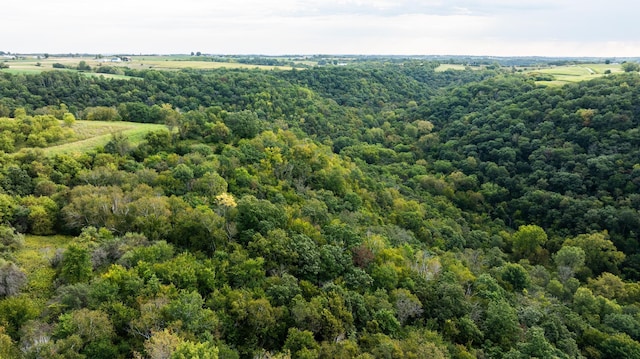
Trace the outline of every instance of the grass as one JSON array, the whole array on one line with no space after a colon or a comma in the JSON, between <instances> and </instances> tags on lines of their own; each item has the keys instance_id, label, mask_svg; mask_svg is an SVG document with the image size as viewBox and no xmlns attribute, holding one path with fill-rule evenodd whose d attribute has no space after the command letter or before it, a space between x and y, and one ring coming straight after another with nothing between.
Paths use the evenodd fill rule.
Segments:
<instances>
[{"instance_id":1,"label":"grass","mask_svg":"<svg viewBox=\"0 0 640 359\"><path fill-rule=\"evenodd\" d=\"M10 69L6 69L0 70L2 72L10 73L15 74L37 74L43 72L43 70L41 69L21 68L8 68Z\"/></svg>"},{"instance_id":2,"label":"grass","mask_svg":"<svg viewBox=\"0 0 640 359\"><path fill-rule=\"evenodd\" d=\"M173 60L158 58L143 57L141 58L134 58L133 61L126 63L114 63L118 66L127 66L132 69L149 69L172 70L187 69L187 68L204 70L208 69L227 68L232 69L236 68L253 69L262 69L266 70L277 69L290 70L292 67L278 66L270 66L246 64L226 62L195 61L191 60Z\"/></svg>"},{"instance_id":3,"label":"grass","mask_svg":"<svg viewBox=\"0 0 640 359\"><path fill-rule=\"evenodd\" d=\"M138 70L147 69L170 70L177 70L189 68L202 70L224 68L234 69L238 68L251 69L259 69L270 70L275 69L290 70L292 67L284 66L272 66L256 65L227 62L214 62L193 60L192 56L185 56L176 55L172 56L135 56L131 57L131 61L123 62L110 62L109 57L99 60L92 57L63 57L35 58L31 57L22 59L1 61L11 66L7 69L0 70L2 72L30 74L40 73L46 71L77 71L73 69L82 61L85 61L87 65L94 69L100 66L125 67ZM105 74L90 72L81 72L87 76L103 76L107 78L130 79L131 77L120 75ZM72 69L60 69L52 67L54 63L60 63Z\"/></svg>"},{"instance_id":4,"label":"grass","mask_svg":"<svg viewBox=\"0 0 640 359\"><path fill-rule=\"evenodd\" d=\"M166 126L159 124L148 124L125 122L92 121L78 120L74 124L72 128L76 134L75 139L70 142L46 148L45 151L48 155L63 154L78 154L86 152L100 146L104 146L111 138L111 134L120 132L127 136L131 145L136 145L142 141L146 133L166 128Z\"/></svg>"},{"instance_id":5,"label":"grass","mask_svg":"<svg viewBox=\"0 0 640 359\"><path fill-rule=\"evenodd\" d=\"M533 68L529 67L520 69L526 73L532 74L536 73L554 76L552 81L537 81L537 83L547 85L557 86L569 83L584 81L604 76L607 70L614 74L623 72L620 64L614 64L595 63L591 64L584 64L560 66ZM449 70L464 70L468 67L458 64L441 64L434 71L443 72ZM471 67L477 69L481 67Z\"/></svg>"},{"instance_id":6,"label":"grass","mask_svg":"<svg viewBox=\"0 0 640 359\"><path fill-rule=\"evenodd\" d=\"M14 254L18 265L27 273L28 283L25 287L24 291L32 298L38 300L45 300L51 296L54 290L55 271L50 265L50 260L55 254L58 249L64 249L70 242L72 238L58 235L54 236L39 236L25 235L25 246Z\"/></svg>"},{"instance_id":7,"label":"grass","mask_svg":"<svg viewBox=\"0 0 640 359\"><path fill-rule=\"evenodd\" d=\"M458 64L441 64L434 70L437 72L443 72L449 70L464 70L469 66Z\"/></svg>"},{"instance_id":8,"label":"grass","mask_svg":"<svg viewBox=\"0 0 640 359\"><path fill-rule=\"evenodd\" d=\"M584 64L560 66L556 66L547 68L531 69L524 70L527 71L525 72L552 75L555 80L549 81L537 81L537 83L547 85L560 85L589 80L600 77L605 76L605 72L609 69L611 73L618 73L623 72L619 64L598 64Z\"/></svg>"},{"instance_id":9,"label":"grass","mask_svg":"<svg viewBox=\"0 0 640 359\"><path fill-rule=\"evenodd\" d=\"M114 74L96 73L88 72L84 72L82 73L86 76L97 77L102 77L114 79L121 79L126 80L134 78L138 78L140 77L135 77L123 75Z\"/></svg>"}]
</instances>

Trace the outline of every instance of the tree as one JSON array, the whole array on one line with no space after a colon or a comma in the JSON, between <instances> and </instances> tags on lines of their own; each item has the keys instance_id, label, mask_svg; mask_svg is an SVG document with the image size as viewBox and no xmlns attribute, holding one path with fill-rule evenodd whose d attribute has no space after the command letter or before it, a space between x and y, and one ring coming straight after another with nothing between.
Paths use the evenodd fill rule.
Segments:
<instances>
[{"instance_id":1,"label":"tree","mask_svg":"<svg viewBox=\"0 0 640 359\"><path fill-rule=\"evenodd\" d=\"M436 280L430 280L414 290L424 308L424 316L434 318L440 323L444 323L448 320L465 316L470 310L469 302L465 298L465 291L461 283L457 281L453 273L449 272L445 272L438 276Z\"/></svg>"},{"instance_id":2,"label":"tree","mask_svg":"<svg viewBox=\"0 0 640 359\"><path fill-rule=\"evenodd\" d=\"M248 110L238 112L233 112L228 114L224 121L227 126L231 131L233 135L240 139L245 138L253 138L260 132L260 121L256 113Z\"/></svg>"},{"instance_id":3,"label":"tree","mask_svg":"<svg viewBox=\"0 0 640 359\"><path fill-rule=\"evenodd\" d=\"M146 353L145 358L152 359L170 359L172 354L183 340L168 329L164 329L163 331L153 331L150 338L144 342L144 348Z\"/></svg>"},{"instance_id":4,"label":"tree","mask_svg":"<svg viewBox=\"0 0 640 359\"><path fill-rule=\"evenodd\" d=\"M624 72L636 72L640 71L640 64L639 64L635 62L626 62L622 64L621 67Z\"/></svg>"},{"instance_id":5,"label":"tree","mask_svg":"<svg viewBox=\"0 0 640 359\"><path fill-rule=\"evenodd\" d=\"M392 291L391 296L394 299L397 318L402 325L404 325L411 319L418 317L423 313L422 304L416 296L412 293L406 289L396 289Z\"/></svg>"},{"instance_id":6,"label":"tree","mask_svg":"<svg viewBox=\"0 0 640 359\"><path fill-rule=\"evenodd\" d=\"M211 309L203 308L204 302L201 295L196 291L191 291L183 290L178 293L177 297L169 302L162 310L162 314L165 319L175 327L181 328L187 332L203 337L212 334L218 327L218 320L215 314Z\"/></svg>"},{"instance_id":7,"label":"tree","mask_svg":"<svg viewBox=\"0 0 640 359\"><path fill-rule=\"evenodd\" d=\"M130 209L129 202L132 196L125 196L121 188L117 186L96 186L89 185L85 186L77 186L71 191L70 195L71 201L61 211L67 227L76 230L89 226L100 228L104 227L112 231L116 231L125 232L128 227L130 218L128 216Z\"/></svg>"},{"instance_id":8,"label":"tree","mask_svg":"<svg viewBox=\"0 0 640 359\"><path fill-rule=\"evenodd\" d=\"M19 338L19 330L25 323L36 318L40 315L40 310L38 305L31 299L24 295L18 295L5 298L0 301L0 321L4 327L8 335L14 340Z\"/></svg>"},{"instance_id":9,"label":"tree","mask_svg":"<svg viewBox=\"0 0 640 359\"><path fill-rule=\"evenodd\" d=\"M99 310L91 310L85 308L61 315L54 332L54 336L60 339L55 342L57 349L61 352L68 351L67 353L61 354L65 357L72 357L76 353L86 357L101 359L107 359L117 356L117 348L113 345L112 340L115 335L113 326L107 314Z\"/></svg>"},{"instance_id":10,"label":"tree","mask_svg":"<svg viewBox=\"0 0 640 359\"><path fill-rule=\"evenodd\" d=\"M562 247L558 252L554 254L553 258L558 270L558 275L563 282L571 278L576 271L585 264L585 253L583 249L579 247L571 246L566 245Z\"/></svg>"},{"instance_id":11,"label":"tree","mask_svg":"<svg viewBox=\"0 0 640 359\"><path fill-rule=\"evenodd\" d=\"M527 358L550 358L554 357L554 347L549 343L545 337L544 329L540 327L531 327L526 334L526 343L519 343L519 351Z\"/></svg>"},{"instance_id":12,"label":"tree","mask_svg":"<svg viewBox=\"0 0 640 359\"><path fill-rule=\"evenodd\" d=\"M583 287L579 287L576 291L573 297L573 310L587 319L591 322L599 322L600 304L598 300L590 289Z\"/></svg>"},{"instance_id":13,"label":"tree","mask_svg":"<svg viewBox=\"0 0 640 359\"><path fill-rule=\"evenodd\" d=\"M181 113L170 104L165 103L160 106L154 105L151 109L152 115L151 117L155 120L152 122L158 123L162 123L166 125L170 133L173 133L176 127L180 125L181 119Z\"/></svg>"},{"instance_id":14,"label":"tree","mask_svg":"<svg viewBox=\"0 0 640 359\"><path fill-rule=\"evenodd\" d=\"M60 266L59 278L64 283L71 284L88 281L91 277L92 273L92 268L91 257L87 249L79 245L71 243L68 247L63 256Z\"/></svg>"},{"instance_id":15,"label":"tree","mask_svg":"<svg viewBox=\"0 0 640 359\"><path fill-rule=\"evenodd\" d=\"M27 281L27 277L25 273L12 262L6 261L0 258L0 298L17 295L22 287Z\"/></svg>"},{"instance_id":16,"label":"tree","mask_svg":"<svg viewBox=\"0 0 640 359\"><path fill-rule=\"evenodd\" d=\"M68 127L72 127L76 120L75 116L73 114L66 112L63 116L63 120L64 124Z\"/></svg>"},{"instance_id":17,"label":"tree","mask_svg":"<svg viewBox=\"0 0 640 359\"><path fill-rule=\"evenodd\" d=\"M192 182L194 178L194 171L190 167L183 163L180 163L170 171L173 178L179 181L181 185L179 189L176 189L177 194L183 194L191 190L193 184Z\"/></svg>"},{"instance_id":18,"label":"tree","mask_svg":"<svg viewBox=\"0 0 640 359\"><path fill-rule=\"evenodd\" d=\"M113 326L106 313L98 310L91 310L84 308L61 315L59 320L58 327L55 334L60 337L65 337L73 335L78 335L82 338L84 342L94 342L104 340L110 340L115 334Z\"/></svg>"},{"instance_id":19,"label":"tree","mask_svg":"<svg viewBox=\"0 0 640 359\"><path fill-rule=\"evenodd\" d=\"M156 153L162 151L170 151L172 147L173 138L171 132L165 129L161 130L153 131L147 133L144 137L146 141L146 146L148 146L148 151L152 153Z\"/></svg>"},{"instance_id":20,"label":"tree","mask_svg":"<svg viewBox=\"0 0 640 359\"><path fill-rule=\"evenodd\" d=\"M16 165L10 165L5 168L4 173L4 177L0 179L0 184L8 194L19 195L23 196L31 194L33 190L33 181L28 172Z\"/></svg>"},{"instance_id":21,"label":"tree","mask_svg":"<svg viewBox=\"0 0 640 359\"><path fill-rule=\"evenodd\" d=\"M241 198L237 203L237 215L236 219L239 230L246 231L259 232L266 235L269 230L283 227L286 221L286 215L282 207L274 204L267 200L260 200L250 195L248 195Z\"/></svg>"},{"instance_id":22,"label":"tree","mask_svg":"<svg viewBox=\"0 0 640 359\"><path fill-rule=\"evenodd\" d=\"M80 117L87 120L102 121L115 121L120 119L118 111L115 107L98 106L96 107L89 107L85 108L83 112L84 117Z\"/></svg>"},{"instance_id":23,"label":"tree","mask_svg":"<svg viewBox=\"0 0 640 359\"><path fill-rule=\"evenodd\" d=\"M148 197L144 196L132 202L129 207L133 214L133 229L138 232L143 234L151 240L158 240L165 237L169 233L171 226L170 217L171 219L171 212L167 198L163 196L153 197Z\"/></svg>"},{"instance_id":24,"label":"tree","mask_svg":"<svg viewBox=\"0 0 640 359\"><path fill-rule=\"evenodd\" d=\"M348 268L352 266L352 263L350 254L340 247L332 245L325 245L320 248L320 269L319 276L321 281L328 281L336 278L344 273Z\"/></svg>"},{"instance_id":25,"label":"tree","mask_svg":"<svg viewBox=\"0 0 640 359\"><path fill-rule=\"evenodd\" d=\"M0 225L0 253L5 252L14 251L19 249L23 247L24 243L24 236L20 233L16 232L14 228L3 225Z\"/></svg>"},{"instance_id":26,"label":"tree","mask_svg":"<svg viewBox=\"0 0 640 359\"><path fill-rule=\"evenodd\" d=\"M186 341L178 345L175 351L171 356L170 359L218 359L219 349L210 343L195 343L190 341Z\"/></svg>"},{"instance_id":27,"label":"tree","mask_svg":"<svg viewBox=\"0 0 640 359\"><path fill-rule=\"evenodd\" d=\"M319 349L319 346L315 340L312 332L307 330L301 330L297 328L289 328L287 337L284 344L283 349L288 350L292 353L292 358L300 358L303 350L315 350Z\"/></svg>"},{"instance_id":28,"label":"tree","mask_svg":"<svg viewBox=\"0 0 640 359\"><path fill-rule=\"evenodd\" d=\"M207 252L213 252L221 245L225 243L228 238L225 228L225 218L220 216L208 206L203 205L199 205L193 209L189 208L178 211L174 210L173 225L168 237L176 243L190 248L193 250L201 250Z\"/></svg>"},{"instance_id":29,"label":"tree","mask_svg":"<svg viewBox=\"0 0 640 359\"><path fill-rule=\"evenodd\" d=\"M104 146L105 152L115 154L117 154L121 156L125 156L131 149L131 145L129 140L127 136L121 131L119 132L114 132L111 134L111 138L109 142Z\"/></svg>"},{"instance_id":30,"label":"tree","mask_svg":"<svg viewBox=\"0 0 640 359\"><path fill-rule=\"evenodd\" d=\"M627 291L625 287L625 283L619 277L607 272L603 272L601 275L594 279L589 279L588 284L589 288L593 291L595 295L600 295L609 299L616 299L620 302L625 302L627 295Z\"/></svg>"},{"instance_id":31,"label":"tree","mask_svg":"<svg viewBox=\"0 0 640 359\"><path fill-rule=\"evenodd\" d=\"M0 358L21 358L19 349L14 344L10 336L5 333L5 328L2 326L0 326Z\"/></svg>"},{"instance_id":32,"label":"tree","mask_svg":"<svg viewBox=\"0 0 640 359\"><path fill-rule=\"evenodd\" d=\"M395 316L393 311L389 309L381 309L374 313L372 322L369 323L368 326L378 330L385 334L395 337L400 333L401 324Z\"/></svg>"},{"instance_id":33,"label":"tree","mask_svg":"<svg viewBox=\"0 0 640 359\"><path fill-rule=\"evenodd\" d=\"M192 189L197 192L203 195L212 199L221 194L226 193L227 189L227 182L216 172L206 172L203 176L199 178L194 181Z\"/></svg>"},{"instance_id":34,"label":"tree","mask_svg":"<svg viewBox=\"0 0 640 359\"><path fill-rule=\"evenodd\" d=\"M77 66L77 70L80 71L90 71L91 69L91 67L83 60L82 62L81 60Z\"/></svg>"},{"instance_id":35,"label":"tree","mask_svg":"<svg viewBox=\"0 0 640 359\"><path fill-rule=\"evenodd\" d=\"M525 268L521 265L516 263L508 263L503 266L501 272L501 276L502 280L508 284L507 289L511 289L515 291L521 291L526 288L530 285L530 280L529 275Z\"/></svg>"},{"instance_id":36,"label":"tree","mask_svg":"<svg viewBox=\"0 0 640 359\"><path fill-rule=\"evenodd\" d=\"M530 258L538 252L543 244L547 241L547 235L543 229L536 225L523 225L518 228L518 231L513 234L513 249L515 254L522 258Z\"/></svg>"},{"instance_id":37,"label":"tree","mask_svg":"<svg viewBox=\"0 0 640 359\"><path fill-rule=\"evenodd\" d=\"M151 116L151 112L149 106L141 102L126 102L118 105L117 109L118 113L123 121L137 122L142 123L148 123L153 122Z\"/></svg>"},{"instance_id":38,"label":"tree","mask_svg":"<svg viewBox=\"0 0 640 359\"><path fill-rule=\"evenodd\" d=\"M637 341L640 337L640 322L635 318L631 315L627 314L616 313L612 313L605 316L603 320L603 324L614 329L619 332L628 334L633 339Z\"/></svg>"},{"instance_id":39,"label":"tree","mask_svg":"<svg viewBox=\"0 0 640 359\"><path fill-rule=\"evenodd\" d=\"M628 335L617 333L606 337L605 337L603 342L601 342L599 346L603 354L603 358L640 358L640 343L631 339Z\"/></svg>"},{"instance_id":40,"label":"tree","mask_svg":"<svg viewBox=\"0 0 640 359\"><path fill-rule=\"evenodd\" d=\"M57 218L58 210L57 204L49 197L41 196L42 197L27 196L22 199L22 205L29 209L28 220L29 228L31 233L37 235L50 235L55 233L54 229L54 225Z\"/></svg>"},{"instance_id":41,"label":"tree","mask_svg":"<svg viewBox=\"0 0 640 359\"><path fill-rule=\"evenodd\" d=\"M607 231L595 233L578 235L577 237L568 239L563 243L563 246L573 246L581 248L585 254L585 265L593 275L598 275L605 271L615 274L619 273L618 266L625 260L625 254L617 250L613 242L609 240Z\"/></svg>"},{"instance_id":42,"label":"tree","mask_svg":"<svg viewBox=\"0 0 640 359\"><path fill-rule=\"evenodd\" d=\"M487 339L488 339L502 348L507 349L513 346L519 339L521 335L521 329L518 322L518 318L515 309L502 299L498 301L491 301L488 306L486 313L485 328L484 332Z\"/></svg>"}]
</instances>

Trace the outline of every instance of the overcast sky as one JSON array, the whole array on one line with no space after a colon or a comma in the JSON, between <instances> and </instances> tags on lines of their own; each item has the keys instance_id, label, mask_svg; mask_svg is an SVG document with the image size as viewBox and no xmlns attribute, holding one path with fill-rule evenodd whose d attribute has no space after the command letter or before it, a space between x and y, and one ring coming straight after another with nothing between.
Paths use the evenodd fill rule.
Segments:
<instances>
[{"instance_id":1,"label":"overcast sky","mask_svg":"<svg viewBox=\"0 0 640 359\"><path fill-rule=\"evenodd\" d=\"M593 56L612 57L640 56L640 29L637 25L640 12L640 2L632 0L416 0L167 0L3 0L0 9L0 50L18 53L133 53L188 53L192 51L217 54L358 54L540 56Z\"/></svg>"}]
</instances>

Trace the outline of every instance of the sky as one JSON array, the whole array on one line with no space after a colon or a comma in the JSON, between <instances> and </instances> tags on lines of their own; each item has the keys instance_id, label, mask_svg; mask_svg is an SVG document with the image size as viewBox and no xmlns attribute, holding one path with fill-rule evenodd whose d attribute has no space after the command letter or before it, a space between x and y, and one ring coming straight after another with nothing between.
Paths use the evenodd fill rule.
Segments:
<instances>
[{"instance_id":1,"label":"sky","mask_svg":"<svg viewBox=\"0 0 640 359\"><path fill-rule=\"evenodd\" d=\"M3 0L0 9L0 50L15 53L170 54L197 52L212 54L307 55L314 54L421 55L640 57L640 29L637 25L640 12L640 1L628 0L449 0L218 0Z\"/></svg>"}]
</instances>

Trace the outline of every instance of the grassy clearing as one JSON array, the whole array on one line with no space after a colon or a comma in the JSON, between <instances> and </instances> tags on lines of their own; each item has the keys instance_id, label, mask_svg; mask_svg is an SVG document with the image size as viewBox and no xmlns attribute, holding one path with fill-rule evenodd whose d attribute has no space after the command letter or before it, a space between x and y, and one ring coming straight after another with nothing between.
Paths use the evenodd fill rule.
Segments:
<instances>
[{"instance_id":1,"label":"grassy clearing","mask_svg":"<svg viewBox=\"0 0 640 359\"><path fill-rule=\"evenodd\" d=\"M53 286L55 275L55 271L50 265L50 260L55 254L58 249L64 249L71 242L72 238L58 235L54 236L35 236L27 235L25 238L25 246L16 253L15 256L18 266L22 268L27 275L28 280L28 284L25 288L25 292L31 298L38 300L45 300L51 296L54 290Z\"/></svg>"},{"instance_id":2,"label":"grassy clearing","mask_svg":"<svg viewBox=\"0 0 640 359\"><path fill-rule=\"evenodd\" d=\"M144 136L148 132L166 128L166 126L158 124L146 124L125 122L87 121L78 121L74 124L72 128L76 134L75 139L70 142L50 147L45 150L47 154L51 155L60 154L77 154L86 152L99 146L103 146L108 143L113 133L122 133L127 136L131 144L135 145L139 143L143 140Z\"/></svg>"},{"instance_id":3,"label":"grassy clearing","mask_svg":"<svg viewBox=\"0 0 640 359\"><path fill-rule=\"evenodd\" d=\"M114 79L128 80L134 78L141 78L139 77L135 77L123 75L114 74L94 73L88 72L84 72L82 73L86 76L97 77L102 77Z\"/></svg>"},{"instance_id":4,"label":"grassy clearing","mask_svg":"<svg viewBox=\"0 0 640 359\"><path fill-rule=\"evenodd\" d=\"M571 83L589 80L604 76L608 69L612 73L618 73L623 72L619 64L580 64L578 65L570 65L536 69L526 71L529 73L536 73L552 75L554 79L553 81L538 81L539 84L552 85L562 85L567 83Z\"/></svg>"},{"instance_id":5,"label":"grassy clearing","mask_svg":"<svg viewBox=\"0 0 640 359\"><path fill-rule=\"evenodd\" d=\"M38 74L44 71L42 70L44 69L32 69L26 68L22 69L18 68L10 68L8 69L4 69L0 70L0 72L4 72L14 74Z\"/></svg>"}]
</instances>

